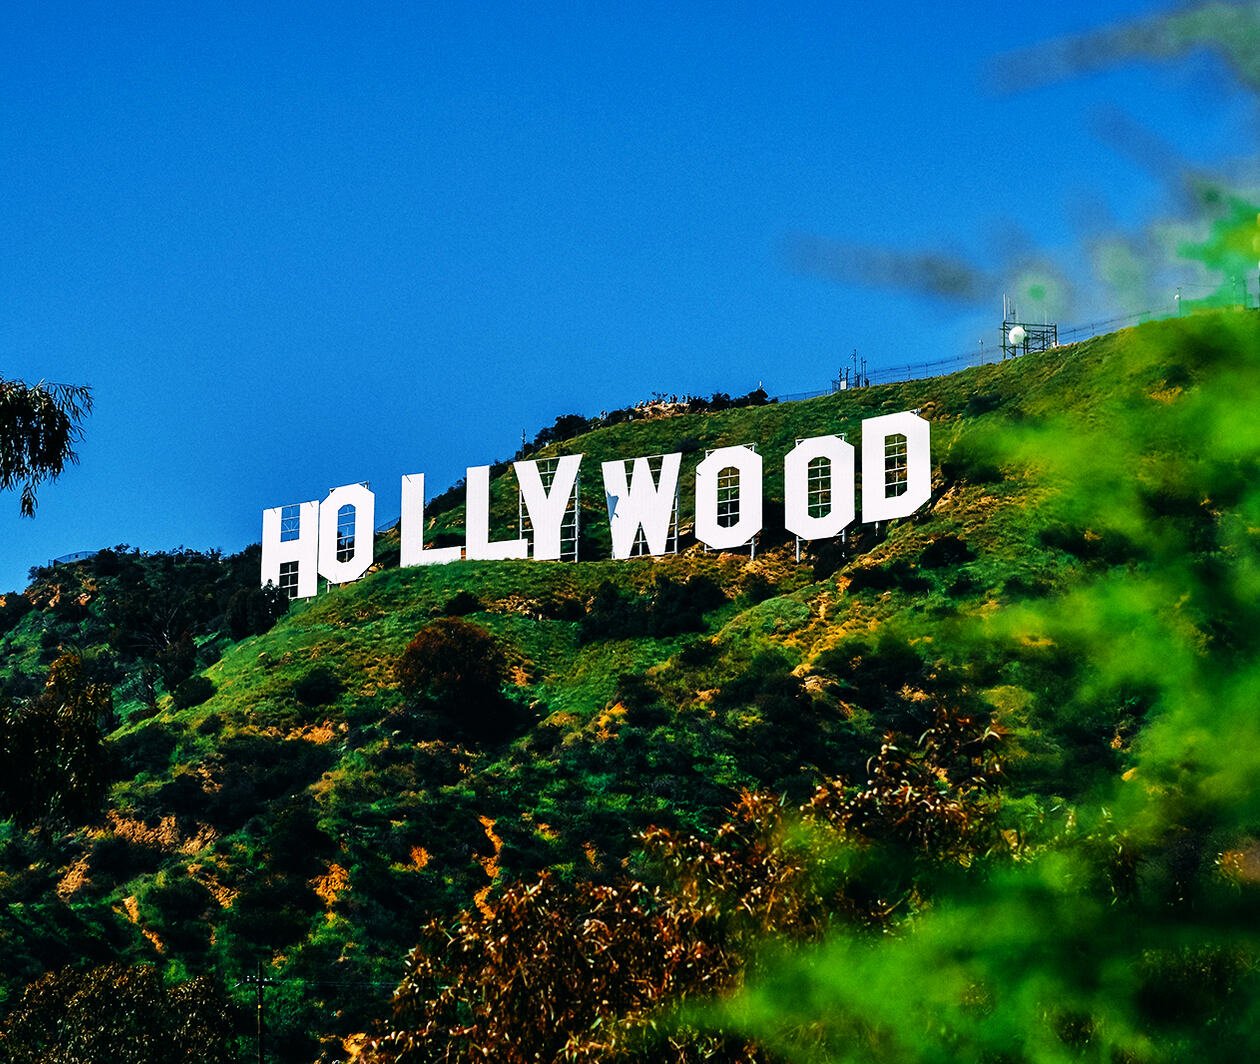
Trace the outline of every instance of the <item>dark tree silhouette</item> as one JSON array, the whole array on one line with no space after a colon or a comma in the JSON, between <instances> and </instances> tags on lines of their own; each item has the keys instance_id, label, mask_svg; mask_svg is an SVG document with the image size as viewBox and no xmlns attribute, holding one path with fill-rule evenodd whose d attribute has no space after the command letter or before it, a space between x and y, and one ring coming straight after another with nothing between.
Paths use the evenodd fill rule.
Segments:
<instances>
[{"instance_id":1,"label":"dark tree silhouette","mask_svg":"<svg viewBox=\"0 0 1260 1064\"><path fill-rule=\"evenodd\" d=\"M45 480L56 479L67 465L78 461L73 447L81 435L81 421L92 410L91 390L82 386L39 383L33 386L0 378L0 490L19 489L22 516L33 516L36 508L36 486Z\"/></svg>"},{"instance_id":2,"label":"dark tree silhouette","mask_svg":"<svg viewBox=\"0 0 1260 1064\"><path fill-rule=\"evenodd\" d=\"M0 705L0 816L11 817L21 824L90 822L100 814L108 781L108 765L103 732L111 724L113 712L110 684L92 680L78 654L64 652L51 663L43 692L35 698L12 705Z\"/></svg>"}]
</instances>

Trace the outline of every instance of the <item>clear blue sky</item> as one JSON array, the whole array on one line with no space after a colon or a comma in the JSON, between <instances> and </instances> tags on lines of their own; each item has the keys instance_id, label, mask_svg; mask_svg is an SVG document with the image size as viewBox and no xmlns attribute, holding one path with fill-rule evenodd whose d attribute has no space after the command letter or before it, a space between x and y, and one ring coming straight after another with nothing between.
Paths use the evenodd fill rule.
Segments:
<instances>
[{"instance_id":1,"label":"clear blue sky","mask_svg":"<svg viewBox=\"0 0 1260 1064\"><path fill-rule=\"evenodd\" d=\"M0 495L0 589L23 586L28 566L68 552L110 545L238 549L259 538L262 507L322 497L331 486L369 479L382 517L397 513L399 476L424 471L437 491L473 464L502 457L560 412L592 413L660 392L743 392L762 382L773 395L822 388L854 346L875 366L952 355L995 333L1001 311L820 279L795 269L783 247L796 233L905 250L956 249L992 265L1016 229L1038 248L1073 248L1081 214L1137 224L1161 208L1157 182L1093 132L1099 107L1116 107L1149 124L1181 151L1206 161L1236 145L1238 115L1216 107L1206 68L1135 67L1013 94L995 91L989 64L1009 51L1159 9L1151 3L782 4L318 3L260 5L6 4L0 25L0 376L91 383L97 397L76 468L42 490L36 520L19 520L16 496ZM1100 309L1083 273L1079 315Z\"/></svg>"}]
</instances>

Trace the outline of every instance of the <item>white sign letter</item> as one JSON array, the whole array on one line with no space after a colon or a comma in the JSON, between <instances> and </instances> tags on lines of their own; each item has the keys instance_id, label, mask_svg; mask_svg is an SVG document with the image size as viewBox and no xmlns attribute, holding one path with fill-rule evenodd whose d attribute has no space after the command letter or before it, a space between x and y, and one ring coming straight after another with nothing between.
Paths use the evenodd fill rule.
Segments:
<instances>
[{"instance_id":1,"label":"white sign letter","mask_svg":"<svg viewBox=\"0 0 1260 1064\"><path fill-rule=\"evenodd\" d=\"M628 484L625 463L620 460L602 462L602 469L605 492L608 499L613 559L629 559L638 532L641 527L651 555L665 555L676 503L681 453L662 455L660 484L654 483L648 459L644 457L635 458Z\"/></svg>"},{"instance_id":2,"label":"white sign letter","mask_svg":"<svg viewBox=\"0 0 1260 1064\"><path fill-rule=\"evenodd\" d=\"M470 559L496 560L528 557L528 541L524 539L505 540L491 543L489 539L490 506L489 489L489 478L490 466L467 467L466 480L466 556Z\"/></svg>"},{"instance_id":3,"label":"white sign letter","mask_svg":"<svg viewBox=\"0 0 1260 1064\"><path fill-rule=\"evenodd\" d=\"M717 448L696 467L696 512L695 531L698 540L715 550L731 550L745 545L762 529L762 457L747 446ZM727 469L733 469L736 477L732 498L733 506L730 513L719 516L718 505L719 475Z\"/></svg>"},{"instance_id":4,"label":"white sign letter","mask_svg":"<svg viewBox=\"0 0 1260 1064\"><path fill-rule=\"evenodd\" d=\"M865 419L862 424L862 514L864 522L884 521L909 516L930 499L930 424L911 411ZM888 489L903 485L900 494L889 494ZM899 454L904 440L904 459ZM898 469L904 460L904 471Z\"/></svg>"},{"instance_id":5,"label":"white sign letter","mask_svg":"<svg viewBox=\"0 0 1260 1064\"><path fill-rule=\"evenodd\" d=\"M785 503L785 528L803 540L827 539L838 535L855 519L855 455L853 446L834 435L802 439L784 459ZM826 461L825 480L819 482L820 492L816 502L827 502L829 511L814 517L810 513L810 464L819 459Z\"/></svg>"},{"instance_id":6,"label":"white sign letter","mask_svg":"<svg viewBox=\"0 0 1260 1064\"><path fill-rule=\"evenodd\" d=\"M425 490L424 474L412 474L402 476L401 490L400 547L400 567L444 563L461 559L461 548L457 546L423 549Z\"/></svg>"},{"instance_id":7,"label":"white sign letter","mask_svg":"<svg viewBox=\"0 0 1260 1064\"><path fill-rule=\"evenodd\" d=\"M533 558L537 560L559 560L561 556L561 541L563 520L573 494L582 455L570 455L559 458L549 493L543 485L536 461L518 461L513 464L520 489L533 529Z\"/></svg>"},{"instance_id":8,"label":"white sign letter","mask_svg":"<svg viewBox=\"0 0 1260 1064\"><path fill-rule=\"evenodd\" d=\"M316 595L318 586L317 575L319 504L316 500L289 506L263 510L261 581L264 586L269 582L296 598L310 598Z\"/></svg>"},{"instance_id":9,"label":"white sign letter","mask_svg":"<svg viewBox=\"0 0 1260 1064\"><path fill-rule=\"evenodd\" d=\"M374 555L374 495L363 483L333 488L319 506L319 573L332 583L346 583L360 579L371 565Z\"/></svg>"}]
</instances>

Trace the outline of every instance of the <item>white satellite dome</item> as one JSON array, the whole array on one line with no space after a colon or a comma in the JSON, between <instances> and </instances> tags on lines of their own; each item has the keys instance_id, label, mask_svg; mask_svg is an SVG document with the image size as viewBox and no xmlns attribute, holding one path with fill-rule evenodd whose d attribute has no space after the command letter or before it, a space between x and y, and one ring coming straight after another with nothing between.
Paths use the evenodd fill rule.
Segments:
<instances>
[{"instance_id":1,"label":"white satellite dome","mask_svg":"<svg viewBox=\"0 0 1260 1064\"><path fill-rule=\"evenodd\" d=\"M1008 342L1013 347L1022 347L1027 338L1027 332L1022 326L1016 325L1008 331Z\"/></svg>"}]
</instances>

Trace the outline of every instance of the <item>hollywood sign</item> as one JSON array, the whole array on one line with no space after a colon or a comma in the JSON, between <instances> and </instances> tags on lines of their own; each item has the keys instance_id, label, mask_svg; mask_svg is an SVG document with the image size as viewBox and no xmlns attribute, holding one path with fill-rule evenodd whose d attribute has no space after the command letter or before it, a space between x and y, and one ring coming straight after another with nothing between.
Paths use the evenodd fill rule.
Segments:
<instances>
[{"instance_id":1,"label":"hollywood sign","mask_svg":"<svg viewBox=\"0 0 1260 1064\"><path fill-rule=\"evenodd\" d=\"M464 559L562 559L566 520L576 514L578 477L582 454L551 459L545 472L535 460L513 462L523 519L531 535L492 541L490 530L490 466L468 467L466 478L466 534L463 546L424 547L425 474L406 474L401 479L400 566L452 563ZM263 510L261 579L300 599L315 596L320 576L335 585L358 580L374 560L375 495L365 484L334 487L325 499ZM930 497L930 423L910 411L864 419L861 428L861 511L864 524L910 516ZM854 447L837 435L824 435L800 440L784 458L784 527L803 541L838 537L856 518L858 490ZM657 471L645 457L602 462L602 478L608 506L613 559L666 554L677 526L681 451L657 457ZM699 542L716 551L746 548L763 528L762 456L748 446L729 446L712 451L696 466L694 532Z\"/></svg>"}]
</instances>

